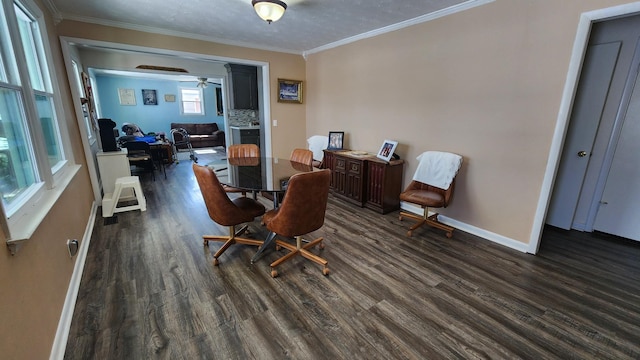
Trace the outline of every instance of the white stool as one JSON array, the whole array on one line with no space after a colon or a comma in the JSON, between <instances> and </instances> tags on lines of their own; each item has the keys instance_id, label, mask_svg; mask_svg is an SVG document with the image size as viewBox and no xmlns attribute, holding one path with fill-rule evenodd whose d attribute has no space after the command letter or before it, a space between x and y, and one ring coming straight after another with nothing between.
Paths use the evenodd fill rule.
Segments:
<instances>
[{"instance_id":1,"label":"white stool","mask_svg":"<svg viewBox=\"0 0 640 360\"><path fill-rule=\"evenodd\" d=\"M127 177L121 177L116 179L114 191L115 192L106 194L105 195L102 201L102 207L103 217L111 217L115 213L140 209L142 211L146 211L146 200L143 193L138 176L129 176ZM120 199L121 200L122 191L128 188L133 189L134 195L137 201L137 205L132 205L120 207L116 207Z\"/></svg>"}]
</instances>

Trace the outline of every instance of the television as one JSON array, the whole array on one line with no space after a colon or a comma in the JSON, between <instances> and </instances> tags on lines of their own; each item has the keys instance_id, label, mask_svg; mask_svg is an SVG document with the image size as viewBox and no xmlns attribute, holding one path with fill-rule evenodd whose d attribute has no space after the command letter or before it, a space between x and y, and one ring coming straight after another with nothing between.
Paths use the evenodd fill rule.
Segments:
<instances>
[{"instance_id":1,"label":"television","mask_svg":"<svg viewBox=\"0 0 640 360\"><path fill-rule=\"evenodd\" d=\"M98 119L99 133L103 152L107 152L120 151L120 149L117 145L116 139L116 135L117 129L115 129L116 123L110 119L102 118Z\"/></svg>"}]
</instances>

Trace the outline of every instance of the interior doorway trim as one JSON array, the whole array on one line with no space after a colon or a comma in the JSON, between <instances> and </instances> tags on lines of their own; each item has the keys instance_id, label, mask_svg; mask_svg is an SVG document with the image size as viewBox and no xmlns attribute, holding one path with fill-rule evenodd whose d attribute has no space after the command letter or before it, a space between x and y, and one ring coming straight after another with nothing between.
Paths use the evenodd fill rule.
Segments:
<instances>
[{"instance_id":1,"label":"interior doorway trim","mask_svg":"<svg viewBox=\"0 0 640 360\"><path fill-rule=\"evenodd\" d=\"M528 252L534 254L538 252L547 211L561 155L570 118L571 111L584 56L588 43L592 25L595 21L601 21L617 17L633 15L640 12L640 2L627 4L586 12L581 14L575 38L563 93L545 172L529 241Z\"/></svg>"}]
</instances>

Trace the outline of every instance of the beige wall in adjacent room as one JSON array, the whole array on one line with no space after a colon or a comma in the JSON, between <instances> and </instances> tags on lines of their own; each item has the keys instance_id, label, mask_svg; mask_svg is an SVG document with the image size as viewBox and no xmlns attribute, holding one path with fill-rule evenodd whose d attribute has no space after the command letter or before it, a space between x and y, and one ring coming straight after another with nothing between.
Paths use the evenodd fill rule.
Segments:
<instances>
[{"instance_id":1,"label":"beige wall in adjacent room","mask_svg":"<svg viewBox=\"0 0 640 360\"><path fill-rule=\"evenodd\" d=\"M307 135L326 134L332 130L345 131L345 147L376 152L384 139L399 140L398 154L405 160L404 185L408 184L417 166L416 156L427 150L451 151L462 155L464 159L452 205L441 212L451 218L523 243L529 242L573 46L581 13L627 2L598 0L534 1L497 0L491 3L421 24L310 55L307 59Z\"/></svg>"},{"instance_id":2,"label":"beige wall in adjacent room","mask_svg":"<svg viewBox=\"0 0 640 360\"><path fill-rule=\"evenodd\" d=\"M0 256L0 284L1 288L0 307L3 316L0 325L0 357L4 359L45 359L49 357L71 277L77 257L70 258L66 244L67 239L75 239L82 240L91 212L93 197L83 152L76 119L74 115L66 73L64 69L59 40L55 32L51 18L47 15L47 26L54 63L62 97L62 104L66 117L58 120L65 122L71 139L73 156L82 167L60 198L30 239L23 244L16 255L11 255L7 247ZM46 7L39 6L46 15Z\"/></svg>"},{"instance_id":3,"label":"beige wall in adjacent room","mask_svg":"<svg viewBox=\"0 0 640 360\"><path fill-rule=\"evenodd\" d=\"M278 126L271 129L273 155L279 157L288 157L293 149L297 147L306 147L306 133L305 104L277 103L277 78L305 80L305 62L303 57L299 55L244 48L240 47L197 40L110 27L66 20L57 25L58 35L63 36L130 45L209 55L228 58L265 62L269 63L269 74L271 118L266 120L272 125L271 119L278 120ZM179 68L179 59L176 64Z\"/></svg>"}]
</instances>

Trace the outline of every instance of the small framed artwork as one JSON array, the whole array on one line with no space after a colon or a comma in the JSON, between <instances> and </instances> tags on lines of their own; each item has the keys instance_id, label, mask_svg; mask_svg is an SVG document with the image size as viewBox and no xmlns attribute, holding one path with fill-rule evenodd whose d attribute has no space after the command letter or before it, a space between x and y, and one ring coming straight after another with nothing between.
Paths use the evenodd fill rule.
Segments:
<instances>
[{"instance_id":1,"label":"small framed artwork","mask_svg":"<svg viewBox=\"0 0 640 360\"><path fill-rule=\"evenodd\" d=\"M136 105L136 102L134 89L130 89L118 88L119 101L120 105Z\"/></svg>"},{"instance_id":2,"label":"small framed artwork","mask_svg":"<svg viewBox=\"0 0 640 360\"><path fill-rule=\"evenodd\" d=\"M143 103L145 105L157 105L158 103L156 90L146 89L142 89Z\"/></svg>"},{"instance_id":3,"label":"small framed artwork","mask_svg":"<svg viewBox=\"0 0 640 360\"><path fill-rule=\"evenodd\" d=\"M175 102L176 100L176 96L173 94L165 94L164 96L165 102Z\"/></svg>"},{"instance_id":4,"label":"small framed artwork","mask_svg":"<svg viewBox=\"0 0 640 360\"><path fill-rule=\"evenodd\" d=\"M278 79L278 102L291 103L302 103L302 81L294 80L282 79Z\"/></svg>"},{"instance_id":5,"label":"small framed artwork","mask_svg":"<svg viewBox=\"0 0 640 360\"><path fill-rule=\"evenodd\" d=\"M331 131L333 132L329 132L328 141L328 145L327 149L332 150L336 150L343 149L344 133L345 132L335 132Z\"/></svg>"},{"instance_id":6,"label":"small framed artwork","mask_svg":"<svg viewBox=\"0 0 640 360\"><path fill-rule=\"evenodd\" d=\"M377 155L377 158L379 158L383 160L388 162L391 158L393 155L398 143L397 141L388 140L384 140L384 141Z\"/></svg>"}]
</instances>

